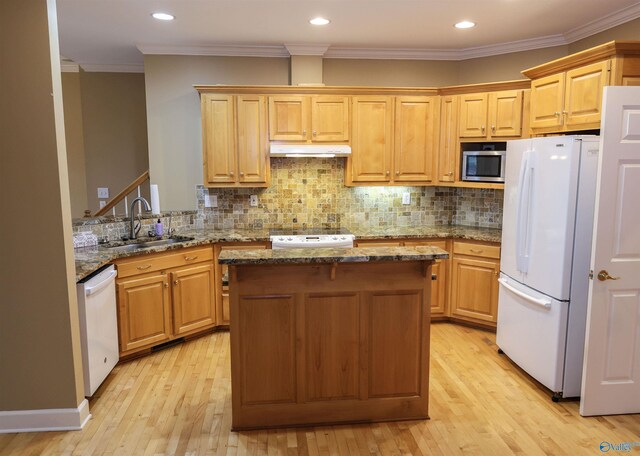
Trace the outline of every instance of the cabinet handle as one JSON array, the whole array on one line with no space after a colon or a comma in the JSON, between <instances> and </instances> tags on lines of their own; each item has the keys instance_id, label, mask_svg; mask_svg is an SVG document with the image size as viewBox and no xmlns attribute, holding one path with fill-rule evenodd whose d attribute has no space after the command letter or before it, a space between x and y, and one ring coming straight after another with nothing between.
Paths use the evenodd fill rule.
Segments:
<instances>
[{"instance_id":1,"label":"cabinet handle","mask_svg":"<svg viewBox=\"0 0 640 456\"><path fill-rule=\"evenodd\" d=\"M232 170L229 174L231 175L229 176L233 176L234 174L234 173Z\"/></svg>"},{"instance_id":2,"label":"cabinet handle","mask_svg":"<svg viewBox=\"0 0 640 456\"><path fill-rule=\"evenodd\" d=\"M149 263L148 265L144 265L140 266L137 267L138 270L146 270L150 268L151 266Z\"/></svg>"},{"instance_id":3,"label":"cabinet handle","mask_svg":"<svg viewBox=\"0 0 640 456\"><path fill-rule=\"evenodd\" d=\"M556 112L558 111L554 112L554 114L556 117L560 116L560 112Z\"/></svg>"},{"instance_id":4,"label":"cabinet handle","mask_svg":"<svg viewBox=\"0 0 640 456\"><path fill-rule=\"evenodd\" d=\"M307 131L306 130L302 130L304 131L302 132L304 137L308 136L307 135Z\"/></svg>"},{"instance_id":5,"label":"cabinet handle","mask_svg":"<svg viewBox=\"0 0 640 456\"><path fill-rule=\"evenodd\" d=\"M179 283L178 280L174 280L173 284L176 285L180 284Z\"/></svg>"},{"instance_id":6,"label":"cabinet handle","mask_svg":"<svg viewBox=\"0 0 640 456\"><path fill-rule=\"evenodd\" d=\"M453 172L450 172L446 175L450 176L453 176Z\"/></svg>"},{"instance_id":7,"label":"cabinet handle","mask_svg":"<svg viewBox=\"0 0 640 456\"><path fill-rule=\"evenodd\" d=\"M387 176L390 175L390 171L387 170L386 173Z\"/></svg>"},{"instance_id":8,"label":"cabinet handle","mask_svg":"<svg viewBox=\"0 0 640 456\"><path fill-rule=\"evenodd\" d=\"M164 282L163 284L165 288L168 288L169 285L168 282Z\"/></svg>"},{"instance_id":9,"label":"cabinet handle","mask_svg":"<svg viewBox=\"0 0 640 456\"><path fill-rule=\"evenodd\" d=\"M486 132L485 131L485 128L484 124L481 128L482 133Z\"/></svg>"},{"instance_id":10,"label":"cabinet handle","mask_svg":"<svg viewBox=\"0 0 640 456\"><path fill-rule=\"evenodd\" d=\"M492 132L495 133L496 129L495 125L492 125L491 128Z\"/></svg>"},{"instance_id":11,"label":"cabinet handle","mask_svg":"<svg viewBox=\"0 0 640 456\"><path fill-rule=\"evenodd\" d=\"M568 113L568 111L564 110L562 112L563 115L567 115Z\"/></svg>"},{"instance_id":12,"label":"cabinet handle","mask_svg":"<svg viewBox=\"0 0 640 456\"><path fill-rule=\"evenodd\" d=\"M314 130L312 134L313 134L314 137L317 136L317 132Z\"/></svg>"},{"instance_id":13,"label":"cabinet handle","mask_svg":"<svg viewBox=\"0 0 640 456\"><path fill-rule=\"evenodd\" d=\"M196 256L191 256L193 257L186 256L184 257L185 261L190 261L194 260L198 258L197 254Z\"/></svg>"},{"instance_id":14,"label":"cabinet handle","mask_svg":"<svg viewBox=\"0 0 640 456\"><path fill-rule=\"evenodd\" d=\"M483 250L481 249L470 249L470 252L474 253L478 253L479 254L483 252Z\"/></svg>"},{"instance_id":15,"label":"cabinet handle","mask_svg":"<svg viewBox=\"0 0 640 456\"><path fill-rule=\"evenodd\" d=\"M240 176L244 176L244 172L240 172L240 174L239 172Z\"/></svg>"},{"instance_id":16,"label":"cabinet handle","mask_svg":"<svg viewBox=\"0 0 640 456\"><path fill-rule=\"evenodd\" d=\"M398 171L397 170L395 174L398 175L401 173Z\"/></svg>"}]
</instances>

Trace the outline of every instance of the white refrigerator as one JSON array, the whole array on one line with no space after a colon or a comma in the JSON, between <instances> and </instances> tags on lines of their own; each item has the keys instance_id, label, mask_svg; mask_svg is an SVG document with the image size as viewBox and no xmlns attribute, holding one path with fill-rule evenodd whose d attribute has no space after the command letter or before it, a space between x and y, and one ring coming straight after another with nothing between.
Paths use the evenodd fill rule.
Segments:
<instances>
[{"instance_id":1,"label":"white refrigerator","mask_svg":"<svg viewBox=\"0 0 640 456\"><path fill-rule=\"evenodd\" d=\"M497 345L508 357L539 382L552 391L554 401L561 397L580 397L587 306L589 273L597 167L599 148L599 138L594 136L557 136L509 141L507 145L497 330Z\"/></svg>"}]
</instances>

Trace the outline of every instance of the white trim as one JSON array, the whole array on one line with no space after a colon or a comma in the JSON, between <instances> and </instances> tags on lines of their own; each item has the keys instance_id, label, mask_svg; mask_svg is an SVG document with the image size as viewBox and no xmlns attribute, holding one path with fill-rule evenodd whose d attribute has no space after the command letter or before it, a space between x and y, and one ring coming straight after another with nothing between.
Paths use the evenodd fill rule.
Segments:
<instances>
[{"instance_id":1,"label":"white trim","mask_svg":"<svg viewBox=\"0 0 640 456\"><path fill-rule=\"evenodd\" d=\"M614 27L631 21L640 17L640 3L637 3L628 7L610 14L601 18L575 28L563 34L567 40L569 44L579 40L583 39Z\"/></svg>"},{"instance_id":2,"label":"white trim","mask_svg":"<svg viewBox=\"0 0 640 456\"><path fill-rule=\"evenodd\" d=\"M324 55L325 58L346 59L370 59L393 60L459 60L458 56L459 50L418 49L404 48L359 48L337 47L330 47Z\"/></svg>"},{"instance_id":3,"label":"white trim","mask_svg":"<svg viewBox=\"0 0 640 456\"><path fill-rule=\"evenodd\" d=\"M290 55L323 56L327 51L330 46L329 44L289 44L285 43L284 45Z\"/></svg>"},{"instance_id":4,"label":"white trim","mask_svg":"<svg viewBox=\"0 0 640 456\"><path fill-rule=\"evenodd\" d=\"M24 410L12 411L0 411L0 434L7 433L30 432L58 431L77 430L81 430L91 417L88 400L84 399L77 408L61 409Z\"/></svg>"},{"instance_id":5,"label":"white trim","mask_svg":"<svg viewBox=\"0 0 640 456\"><path fill-rule=\"evenodd\" d=\"M125 73L144 73L144 64L80 64L80 65L83 70L87 72L102 72Z\"/></svg>"},{"instance_id":6,"label":"white trim","mask_svg":"<svg viewBox=\"0 0 640 456\"><path fill-rule=\"evenodd\" d=\"M496 55L526 51L537 49L566 45L568 44L563 35L552 35L548 36L491 45L474 47L462 49L458 50L458 60L464 60L473 58L486 57Z\"/></svg>"},{"instance_id":7,"label":"white trim","mask_svg":"<svg viewBox=\"0 0 640 456\"><path fill-rule=\"evenodd\" d=\"M61 70L61 72L79 72L79 68L80 68L78 64L62 61L60 66Z\"/></svg>"},{"instance_id":8,"label":"white trim","mask_svg":"<svg viewBox=\"0 0 640 456\"><path fill-rule=\"evenodd\" d=\"M139 45L136 46L141 53L145 55L192 55L215 56L237 56L260 57L273 57L288 58L290 54L283 45L268 46L254 45L218 45L196 46L162 45Z\"/></svg>"}]
</instances>

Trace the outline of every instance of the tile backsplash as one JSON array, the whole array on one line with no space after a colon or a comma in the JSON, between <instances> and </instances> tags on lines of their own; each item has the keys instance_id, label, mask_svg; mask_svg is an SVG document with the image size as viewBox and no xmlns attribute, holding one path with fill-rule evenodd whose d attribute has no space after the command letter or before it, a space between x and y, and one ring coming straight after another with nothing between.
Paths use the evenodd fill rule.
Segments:
<instances>
[{"instance_id":1,"label":"tile backsplash","mask_svg":"<svg viewBox=\"0 0 640 456\"><path fill-rule=\"evenodd\" d=\"M492 228L501 228L503 190L442 187L344 187L344 159L305 158L301 159L273 158L271 162L271 186L264 189L208 189L202 186L196 188L198 211L194 221L196 225L210 224L218 228L250 229L280 227L285 228L328 227L366 225L372 227L395 227L440 224L453 224ZM218 208L204 208L204 193L217 196ZM249 197L253 194L258 195L259 203L256 208L249 205ZM402 205L402 196L405 192L410 194L410 205Z\"/></svg>"}]
</instances>

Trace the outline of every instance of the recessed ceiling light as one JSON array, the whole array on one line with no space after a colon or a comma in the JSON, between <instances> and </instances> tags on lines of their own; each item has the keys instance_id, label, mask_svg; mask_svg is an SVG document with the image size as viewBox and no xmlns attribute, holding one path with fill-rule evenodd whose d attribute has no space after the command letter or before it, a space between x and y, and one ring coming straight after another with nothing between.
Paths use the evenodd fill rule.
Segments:
<instances>
[{"instance_id":1,"label":"recessed ceiling light","mask_svg":"<svg viewBox=\"0 0 640 456\"><path fill-rule=\"evenodd\" d=\"M172 15L167 13L157 12L155 13L153 13L152 16L153 17L156 19L166 21L174 20L175 17Z\"/></svg>"},{"instance_id":2,"label":"recessed ceiling light","mask_svg":"<svg viewBox=\"0 0 640 456\"><path fill-rule=\"evenodd\" d=\"M465 20L466 21L462 21L455 24L455 27L461 29L471 28L475 26L476 24L473 22Z\"/></svg>"},{"instance_id":3,"label":"recessed ceiling light","mask_svg":"<svg viewBox=\"0 0 640 456\"><path fill-rule=\"evenodd\" d=\"M314 25L326 25L330 23L331 22L327 19L321 17L317 17L315 18L310 20L309 22Z\"/></svg>"}]
</instances>

